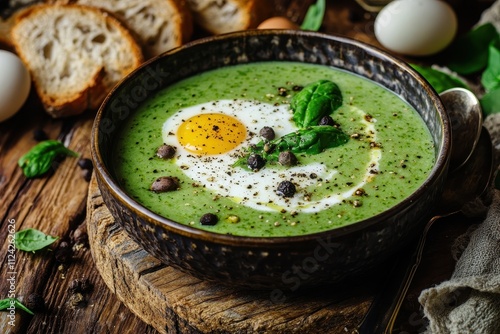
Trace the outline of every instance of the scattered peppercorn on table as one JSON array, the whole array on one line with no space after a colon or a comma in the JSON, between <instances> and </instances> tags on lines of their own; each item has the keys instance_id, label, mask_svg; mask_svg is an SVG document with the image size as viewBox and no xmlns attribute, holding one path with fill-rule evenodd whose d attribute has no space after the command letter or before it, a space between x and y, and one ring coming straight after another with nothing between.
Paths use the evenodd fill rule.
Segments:
<instances>
[{"instance_id":1,"label":"scattered peppercorn on table","mask_svg":"<svg viewBox=\"0 0 500 334\"><path fill-rule=\"evenodd\" d=\"M214 333L218 332L313 333L355 333L374 298L381 289L390 269L390 264L376 272L344 285L317 288L292 294L283 304L274 303L270 292L250 292L201 281L165 266L134 244L113 220L102 201L95 180L91 179L90 136L95 111L88 111L83 115L54 120L44 110L33 89L22 109L12 118L0 124L0 214L2 218L0 233L2 261L1 265L0 298L7 300L0 315L0 333L151 333ZM426 325L417 300L420 290L449 278L455 264L449 251L452 241L470 226L463 217L455 216L436 224L430 233L420 266L396 323L397 332L417 333ZM380 47L373 32L374 13L366 12L355 0L328 1L320 31L347 36ZM48 173L28 179L18 165L18 160L39 142L46 139L57 140L73 152L64 159L50 161ZM468 30L488 4L482 0L466 2L450 0L459 18L460 29ZM300 25L308 7L316 1L274 0L274 15L286 17ZM13 247L14 233L32 228L47 235L35 234L25 250ZM433 58L413 58L408 61L432 64Z\"/></svg>"}]
</instances>

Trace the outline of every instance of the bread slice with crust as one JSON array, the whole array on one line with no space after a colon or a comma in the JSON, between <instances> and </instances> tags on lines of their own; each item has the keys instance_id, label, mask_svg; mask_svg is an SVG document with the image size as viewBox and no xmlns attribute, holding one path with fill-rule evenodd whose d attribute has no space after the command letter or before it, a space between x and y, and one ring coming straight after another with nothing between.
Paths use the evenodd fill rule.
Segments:
<instances>
[{"instance_id":1,"label":"bread slice with crust","mask_svg":"<svg viewBox=\"0 0 500 334\"><path fill-rule=\"evenodd\" d=\"M262 21L270 16L272 12L272 4L267 0L187 0L189 6L193 12L195 21L204 29L214 34L219 34L254 28Z\"/></svg>"},{"instance_id":2,"label":"bread slice with crust","mask_svg":"<svg viewBox=\"0 0 500 334\"><path fill-rule=\"evenodd\" d=\"M193 31L193 23L191 11L184 0L76 0L77 4L97 7L108 11L113 14L125 24L130 30L134 32L142 46L145 54L148 57L156 56L166 51L179 46L186 42L191 38Z\"/></svg>"},{"instance_id":3,"label":"bread slice with crust","mask_svg":"<svg viewBox=\"0 0 500 334\"><path fill-rule=\"evenodd\" d=\"M24 61L31 73L36 90L47 112L55 118L79 114L85 110L97 108L111 88L127 74L140 65L143 59L140 47L131 34L117 19L98 9L79 5L35 5L18 17L11 31L11 38L18 54Z\"/></svg>"}]
</instances>

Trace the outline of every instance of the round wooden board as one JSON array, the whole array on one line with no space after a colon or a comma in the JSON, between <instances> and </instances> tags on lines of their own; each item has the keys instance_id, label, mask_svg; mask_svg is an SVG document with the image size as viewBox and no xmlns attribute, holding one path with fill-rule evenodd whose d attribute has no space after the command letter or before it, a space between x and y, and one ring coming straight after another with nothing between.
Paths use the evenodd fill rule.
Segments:
<instances>
[{"instance_id":1,"label":"round wooden board","mask_svg":"<svg viewBox=\"0 0 500 334\"><path fill-rule=\"evenodd\" d=\"M114 219L103 201L94 176L90 184L87 211L87 218L89 241L96 267L107 285L130 310L161 333L343 333L355 333L372 301L374 293L374 284L354 284L338 286L326 286L293 292L283 291L286 301L277 303L272 301L270 291L251 291L200 280L162 263L135 243Z\"/></svg>"}]
</instances>

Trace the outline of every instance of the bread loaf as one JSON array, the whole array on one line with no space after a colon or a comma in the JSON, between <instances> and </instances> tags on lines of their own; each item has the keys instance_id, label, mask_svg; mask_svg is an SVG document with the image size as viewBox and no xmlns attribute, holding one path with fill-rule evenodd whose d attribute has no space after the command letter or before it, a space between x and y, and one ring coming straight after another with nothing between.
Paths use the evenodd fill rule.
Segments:
<instances>
[{"instance_id":1,"label":"bread loaf","mask_svg":"<svg viewBox=\"0 0 500 334\"><path fill-rule=\"evenodd\" d=\"M263 0L187 0L189 6L193 12L196 23L209 32L215 34L219 34L254 28L262 21L270 16L272 11L272 6L269 1Z\"/></svg>"},{"instance_id":2,"label":"bread loaf","mask_svg":"<svg viewBox=\"0 0 500 334\"><path fill-rule=\"evenodd\" d=\"M115 18L95 8L76 5L38 5L31 8L18 17L11 31L12 40L18 54L24 61L31 73L36 90L47 112L54 117L77 115L87 109L97 108L111 88L121 79L140 64L143 58L140 47L126 28Z\"/></svg>"},{"instance_id":3,"label":"bread loaf","mask_svg":"<svg viewBox=\"0 0 500 334\"><path fill-rule=\"evenodd\" d=\"M134 32L142 46L145 54L148 57L156 56L168 50L179 46L188 41L191 37L193 30L193 22L191 12L184 0L77 0L78 4L96 7L104 9L112 13L124 23L130 30Z\"/></svg>"}]
</instances>

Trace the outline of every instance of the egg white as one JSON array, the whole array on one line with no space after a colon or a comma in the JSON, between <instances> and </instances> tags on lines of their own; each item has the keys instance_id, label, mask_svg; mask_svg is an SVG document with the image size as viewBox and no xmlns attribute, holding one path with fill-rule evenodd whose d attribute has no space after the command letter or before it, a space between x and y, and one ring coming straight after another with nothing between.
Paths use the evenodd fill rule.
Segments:
<instances>
[{"instance_id":1,"label":"egg white","mask_svg":"<svg viewBox=\"0 0 500 334\"><path fill-rule=\"evenodd\" d=\"M239 167L231 167L251 144L255 144L263 139L257 134L265 126L271 126L275 132L277 138L292 132L298 129L291 120L292 114L288 105L275 105L253 100L236 100L220 100L200 104L181 109L165 121L162 130L164 144L174 145L178 150L174 161L184 173L196 183L215 193L219 196L226 197L236 202L260 211L277 211L316 212L327 208L353 195L354 191L364 185L372 176L368 170L378 169L378 161L380 157L380 150L370 150L371 158L366 167L366 174L361 183L355 185L339 194L333 194L324 198L309 199L304 189L330 179L336 174L337 170L327 170L323 164L319 163L304 165L300 164L289 168L278 168L265 167L256 172L252 172ZM177 130L184 121L192 117L204 113L220 113L235 117L246 127L247 133L245 140L231 151L223 154L203 156L195 155L184 148L179 142L176 135ZM276 193L277 185L284 180L292 181L297 186L297 193L291 198L282 197ZM373 122L365 122L365 132L375 140L376 134ZM362 110L358 110L361 116L365 114Z\"/></svg>"}]
</instances>

